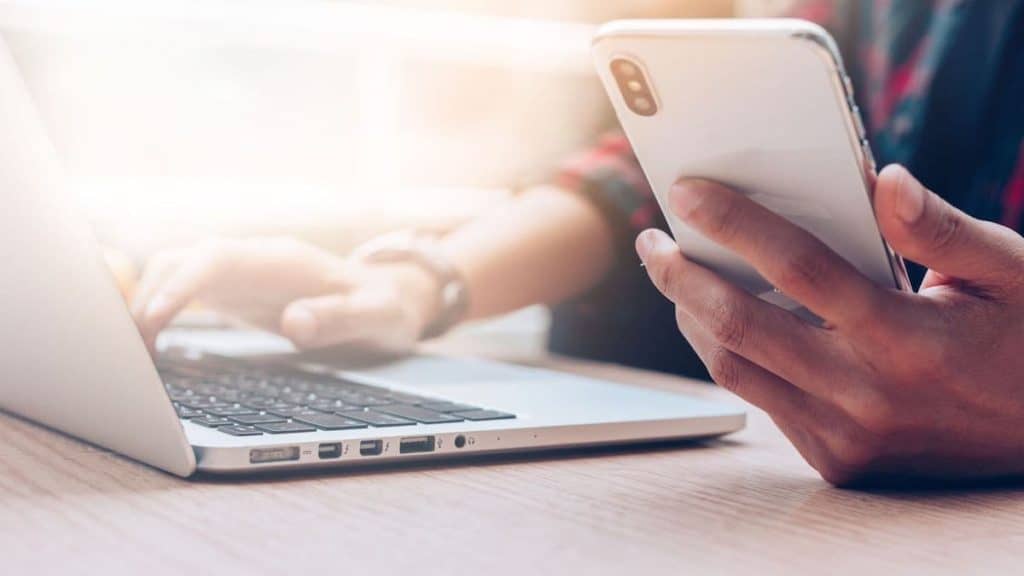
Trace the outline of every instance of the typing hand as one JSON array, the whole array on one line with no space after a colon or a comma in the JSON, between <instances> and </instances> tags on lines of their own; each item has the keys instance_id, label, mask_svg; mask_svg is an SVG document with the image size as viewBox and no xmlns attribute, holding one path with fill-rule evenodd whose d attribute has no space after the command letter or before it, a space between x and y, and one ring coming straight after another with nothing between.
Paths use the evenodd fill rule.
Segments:
<instances>
[{"instance_id":1,"label":"typing hand","mask_svg":"<svg viewBox=\"0 0 1024 576\"><path fill-rule=\"evenodd\" d=\"M133 315L148 346L153 351L156 337L188 303L195 301L241 320L281 334L303 349L347 344L367 345L392 351L407 351L416 342L435 304L438 287L428 274L412 266L363 264L343 259L317 247L289 238L257 238L242 240L213 240L182 250L157 254L145 269L131 306Z\"/></svg>"},{"instance_id":2,"label":"typing hand","mask_svg":"<svg viewBox=\"0 0 1024 576\"><path fill-rule=\"evenodd\" d=\"M651 229L638 236L637 249L654 284L675 303L678 325L708 367L715 382L766 411L804 457L827 481L842 485L896 482L922 478L969 479L1024 474L1024 238L1007 228L968 217L927 190L900 166L889 166L880 174L874 194L876 215L882 233L896 251L931 268L917 295L875 286L814 237L732 191L707 181L680 181L669 200L675 214L704 235L741 255L775 286L826 320L827 327L816 327L779 308L763 302L685 258L668 235Z\"/></svg>"}]
</instances>

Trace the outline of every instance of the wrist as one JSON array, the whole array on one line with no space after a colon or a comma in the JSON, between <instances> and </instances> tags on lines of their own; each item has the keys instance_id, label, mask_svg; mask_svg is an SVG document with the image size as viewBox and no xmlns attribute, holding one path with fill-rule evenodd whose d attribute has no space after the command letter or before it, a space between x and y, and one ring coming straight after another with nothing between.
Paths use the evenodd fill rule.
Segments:
<instances>
[{"instance_id":1,"label":"wrist","mask_svg":"<svg viewBox=\"0 0 1024 576\"><path fill-rule=\"evenodd\" d=\"M421 323L418 334L423 340L440 336L462 319L468 310L468 293L465 281L447 254L442 251L436 237L410 232L399 232L374 239L354 250L352 257L365 263L392 266L399 276L398 282L407 299L406 304Z\"/></svg>"},{"instance_id":2,"label":"wrist","mask_svg":"<svg viewBox=\"0 0 1024 576\"><path fill-rule=\"evenodd\" d=\"M409 314L415 326L416 333L422 335L430 324L437 318L443 305L441 292L443 287L440 279L415 263L407 262L380 262L368 264L381 269L388 274L393 280L398 297Z\"/></svg>"}]
</instances>

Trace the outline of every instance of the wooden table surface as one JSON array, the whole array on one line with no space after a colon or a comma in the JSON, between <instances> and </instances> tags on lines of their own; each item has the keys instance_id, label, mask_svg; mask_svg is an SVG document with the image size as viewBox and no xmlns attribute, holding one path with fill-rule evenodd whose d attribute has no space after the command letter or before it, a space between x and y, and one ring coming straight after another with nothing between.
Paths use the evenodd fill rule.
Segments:
<instances>
[{"instance_id":1,"label":"wooden table surface","mask_svg":"<svg viewBox=\"0 0 1024 576\"><path fill-rule=\"evenodd\" d=\"M0 415L0 553L2 574L396 574L692 574L1020 573L1024 559L1024 491L1011 487L964 491L868 493L833 489L808 468L763 414L752 411L748 428L724 441L666 449L582 451L556 457L494 457L478 463L239 480L195 479L184 481L9 416ZM722 391L706 385L614 367L554 360L549 365L616 380L728 399Z\"/></svg>"}]
</instances>

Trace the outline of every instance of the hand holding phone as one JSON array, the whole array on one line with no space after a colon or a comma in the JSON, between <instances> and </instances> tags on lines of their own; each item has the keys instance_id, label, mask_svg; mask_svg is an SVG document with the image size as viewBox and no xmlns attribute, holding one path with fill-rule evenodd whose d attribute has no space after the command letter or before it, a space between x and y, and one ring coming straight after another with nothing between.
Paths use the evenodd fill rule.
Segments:
<instances>
[{"instance_id":1,"label":"hand holding phone","mask_svg":"<svg viewBox=\"0 0 1024 576\"><path fill-rule=\"evenodd\" d=\"M637 238L637 250L653 283L675 305L677 325L706 365L716 383L766 411L799 452L826 480L839 485L1022 477L1024 468L1018 456L1024 446L1020 345L1024 338L1024 238L1009 228L970 217L925 188L903 166L887 166L876 178L867 146L856 141L863 137L837 57L824 33L801 22L714 24L650 24L620 26L605 30L615 41L598 40L597 56L614 102L677 238L648 229ZM802 303L822 323L809 322L750 295L774 284L791 299L790 310ZM907 287L901 264L882 240L929 269L917 293L892 289ZM616 74L643 73L644 82L616 84ZM616 59L625 59L634 67L612 72Z\"/></svg>"},{"instance_id":2,"label":"hand holding phone","mask_svg":"<svg viewBox=\"0 0 1024 576\"><path fill-rule=\"evenodd\" d=\"M678 245L688 257L765 300L798 312L802 307L770 283L734 251L700 234L667 210L667 192L680 177L702 178L723 184L814 235L875 283L895 289L910 288L903 265L881 237L872 209L871 190L876 170L850 83L832 39L822 28L801 20L769 20L619 21L602 26L593 43L596 67L620 121L659 202Z\"/></svg>"}]
</instances>

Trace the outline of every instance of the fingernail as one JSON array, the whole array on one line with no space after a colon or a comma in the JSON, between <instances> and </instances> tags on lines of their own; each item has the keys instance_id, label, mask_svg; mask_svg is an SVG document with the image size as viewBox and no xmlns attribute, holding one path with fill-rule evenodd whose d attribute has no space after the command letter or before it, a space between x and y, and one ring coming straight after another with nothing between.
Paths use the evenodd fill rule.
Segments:
<instances>
[{"instance_id":1,"label":"fingernail","mask_svg":"<svg viewBox=\"0 0 1024 576\"><path fill-rule=\"evenodd\" d=\"M317 332L317 320L313 313L306 307L301 305L289 308L287 314L285 321L287 326L287 335L293 340L300 343L309 343L313 341Z\"/></svg>"},{"instance_id":2,"label":"fingernail","mask_svg":"<svg viewBox=\"0 0 1024 576\"><path fill-rule=\"evenodd\" d=\"M636 242L636 250L641 260L645 261L653 249L655 242L655 232L652 230L646 230L639 235Z\"/></svg>"},{"instance_id":3,"label":"fingernail","mask_svg":"<svg viewBox=\"0 0 1024 576\"><path fill-rule=\"evenodd\" d=\"M684 180L685 181L679 181L672 185L669 191L669 203L673 213L682 220L689 220L693 212L695 198L693 193L694 187L692 183Z\"/></svg>"},{"instance_id":4,"label":"fingernail","mask_svg":"<svg viewBox=\"0 0 1024 576\"><path fill-rule=\"evenodd\" d=\"M924 210L926 198L924 188L913 182L907 182L908 176L905 175L899 186L898 199L896 210L897 215L905 224L912 224L918 221L921 217Z\"/></svg>"}]
</instances>

